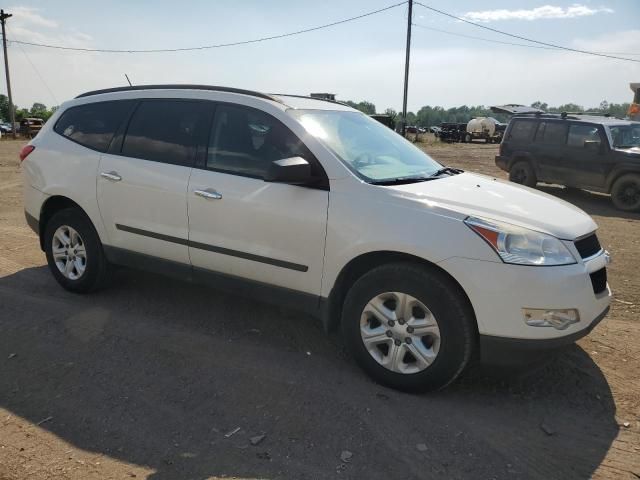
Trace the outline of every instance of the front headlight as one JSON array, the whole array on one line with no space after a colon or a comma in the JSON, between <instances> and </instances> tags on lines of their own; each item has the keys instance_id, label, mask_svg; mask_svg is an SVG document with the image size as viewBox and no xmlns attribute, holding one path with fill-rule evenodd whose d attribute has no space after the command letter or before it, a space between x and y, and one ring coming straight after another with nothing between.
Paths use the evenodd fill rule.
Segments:
<instances>
[{"instance_id":1,"label":"front headlight","mask_svg":"<svg viewBox=\"0 0 640 480\"><path fill-rule=\"evenodd\" d=\"M550 235L509 224L492 220L485 220L475 217L469 217L463 222L485 240L496 252L505 263L513 264L539 266L565 265L577 263L575 259L571 253L559 239Z\"/></svg>"}]
</instances>

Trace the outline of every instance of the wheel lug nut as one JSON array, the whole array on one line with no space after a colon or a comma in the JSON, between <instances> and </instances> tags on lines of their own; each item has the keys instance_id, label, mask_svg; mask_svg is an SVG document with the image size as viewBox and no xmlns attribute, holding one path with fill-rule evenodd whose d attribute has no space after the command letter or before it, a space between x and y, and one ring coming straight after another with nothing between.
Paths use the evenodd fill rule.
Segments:
<instances>
[{"instance_id":1,"label":"wheel lug nut","mask_svg":"<svg viewBox=\"0 0 640 480\"><path fill-rule=\"evenodd\" d=\"M408 326L406 330L408 331L406 332L410 334L414 332L414 328L410 326Z\"/></svg>"},{"instance_id":2,"label":"wheel lug nut","mask_svg":"<svg viewBox=\"0 0 640 480\"><path fill-rule=\"evenodd\" d=\"M388 337L392 337L393 333L392 335L392 332L389 330L386 331L386 336Z\"/></svg>"},{"instance_id":3,"label":"wheel lug nut","mask_svg":"<svg viewBox=\"0 0 640 480\"><path fill-rule=\"evenodd\" d=\"M405 320L403 319L399 319L398 322L400 325L404 325L405 324Z\"/></svg>"},{"instance_id":4,"label":"wheel lug nut","mask_svg":"<svg viewBox=\"0 0 640 480\"><path fill-rule=\"evenodd\" d=\"M412 344L412 339L410 337L406 337L408 338L405 338L405 342L408 344Z\"/></svg>"},{"instance_id":5,"label":"wheel lug nut","mask_svg":"<svg viewBox=\"0 0 640 480\"><path fill-rule=\"evenodd\" d=\"M391 327L393 327L395 325L395 321L391 320L388 321L388 326Z\"/></svg>"},{"instance_id":6,"label":"wheel lug nut","mask_svg":"<svg viewBox=\"0 0 640 480\"><path fill-rule=\"evenodd\" d=\"M402 345L400 344L402 343L400 339L395 339L394 342L396 346Z\"/></svg>"}]
</instances>

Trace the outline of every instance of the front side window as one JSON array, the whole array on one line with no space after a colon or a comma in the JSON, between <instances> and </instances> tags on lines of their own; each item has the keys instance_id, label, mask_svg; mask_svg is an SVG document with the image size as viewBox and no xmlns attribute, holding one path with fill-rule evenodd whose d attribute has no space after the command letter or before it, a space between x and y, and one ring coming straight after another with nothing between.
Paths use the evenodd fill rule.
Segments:
<instances>
[{"instance_id":1,"label":"front side window","mask_svg":"<svg viewBox=\"0 0 640 480\"><path fill-rule=\"evenodd\" d=\"M548 145L564 145L567 137L567 126L565 123L553 122L541 122L536 137L536 141Z\"/></svg>"},{"instance_id":2,"label":"front side window","mask_svg":"<svg viewBox=\"0 0 640 480\"><path fill-rule=\"evenodd\" d=\"M640 123L635 123L633 124L612 126L608 127L610 132L614 148L625 148L640 147Z\"/></svg>"},{"instance_id":3,"label":"front side window","mask_svg":"<svg viewBox=\"0 0 640 480\"><path fill-rule=\"evenodd\" d=\"M125 119L133 105L133 101L111 101L86 104L70 108L64 112L56 123L54 130L59 134L89 148L102 152L106 152L115 132Z\"/></svg>"},{"instance_id":4,"label":"front side window","mask_svg":"<svg viewBox=\"0 0 640 480\"><path fill-rule=\"evenodd\" d=\"M205 102L174 100L145 100L140 103L131 120L122 147L122 154L126 156L176 165L193 166L197 145L203 141L212 107Z\"/></svg>"},{"instance_id":5,"label":"front side window","mask_svg":"<svg viewBox=\"0 0 640 480\"><path fill-rule=\"evenodd\" d=\"M531 140L536 129L537 123L533 121L525 120L512 120L512 124L511 128L509 132L509 139L516 141L529 141Z\"/></svg>"},{"instance_id":6,"label":"front side window","mask_svg":"<svg viewBox=\"0 0 640 480\"><path fill-rule=\"evenodd\" d=\"M596 125L570 125L567 141L567 146L572 147L584 148L586 143L600 143L601 139Z\"/></svg>"},{"instance_id":7,"label":"front side window","mask_svg":"<svg viewBox=\"0 0 640 480\"><path fill-rule=\"evenodd\" d=\"M207 169L256 178L263 178L272 161L299 156L304 158L311 163L314 176L317 172L313 171L315 166L310 153L301 141L284 125L267 113L248 107L227 104L217 106L209 142L207 158Z\"/></svg>"},{"instance_id":8,"label":"front side window","mask_svg":"<svg viewBox=\"0 0 640 480\"><path fill-rule=\"evenodd\" d=\"M413 177L428 177L443 167L422 151L396 133L380 123L359 112L318 110L289 110L290 114L296 118L305 128L309 134L315 137L334 153L346 166L366 181L382 182Z\"/></svg>"}]
</instances>

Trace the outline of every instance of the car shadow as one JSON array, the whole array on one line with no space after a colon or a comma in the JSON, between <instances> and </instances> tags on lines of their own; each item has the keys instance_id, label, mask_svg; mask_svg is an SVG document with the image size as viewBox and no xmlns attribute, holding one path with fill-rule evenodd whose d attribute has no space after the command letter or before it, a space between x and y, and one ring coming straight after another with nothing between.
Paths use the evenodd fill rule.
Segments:
<instances>
[{"instance_id":1,"label":"car shadow","mask_svg":"<svg viewBox=\"0 0 640 480\"><path fill-rule=\"evenodd\" d=\"M626 219L640 220L640 213L630 212L626 212L619 210L612 204L610 195L590 191L563 187L554 185L538 184L536 188L541 191L555 196L577 206L589 214L597 216L616 217Z\"/></svg>"},{"instance_id":2,"label":"car shadow","mask_svg":"<svg viewBox=\"0 0 640 480\"><path fill-rule=\"evenodd\" d=\"M538 369L514 376L493 378L477 373L468 374L444 391L425 395L407 395L374 384L349 361L337 339L325 336L319 322L301 314L157 276L126 270L119 271L111 288L85 297L65 292L54 282L46 267L35 267L0 278L0 362L0 406L27 421L42 428L78 448L153 470L152 480L183 478L204 479L214 476L274 478L433 478L588 478L601 463L618 432L612 395L602 371L579 346L571 347Z\"/></svg>"}]
</instances>

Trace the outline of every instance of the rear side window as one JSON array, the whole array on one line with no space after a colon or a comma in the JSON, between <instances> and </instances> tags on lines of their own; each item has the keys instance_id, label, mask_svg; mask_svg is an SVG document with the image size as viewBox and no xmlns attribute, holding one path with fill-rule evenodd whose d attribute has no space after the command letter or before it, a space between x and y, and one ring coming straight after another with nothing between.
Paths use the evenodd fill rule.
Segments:
<instances>
[{"instance_id":1,"label":"rear side window","mask_svg":"<svg viewBox=\"0 0 640 480\"><path fill-rule=\"evenodd\" d=\"M509 138L515 141L530 141L532 138L536 128L537 123L533 121L521 120L513 120L511 129L509 134Z\"/></svg>"},{"instance_id":2,"label":"rear side window","mask_svg":"<svg viewBox=\"0 0 640 480\"><path fill-rule=\"evenodd\" d=\"M122 155L159 162L192 167L198 143L202 145L212 107L205 102L174 100L144 100L138 107L132 117L122 147Z\"/></svg>"},{"instance_id":3,"label":"rear side window","mask_svg":"<svg viewBox=\"0 0 640 480\"><path fill-rule=\"evenodd\" d=\"M133 101L113 101L93 103L70 108L61 115L54 128L57 133L86 147L102 152L106 152L115 132L125 119L133 105Z\"/></svg>"},{"instance_id":4,"label":"rear side window","mask_svg":"<svg viewBox=\"0 0 640 480\"><path fill-rule=\"evenodd\" d=\"M208 169L257 178L263 178L269 166L273 161L296 156L300 156L311 162L313 175L314 164L311 160L311 155L299 139L282 123L270 115L249 107L226 105L221 105L217 107L209 142L207 161Z\"/></svg>"},{"instance_id":5,"label":"rear side window","mask_svg":"<svg viewBox=\"0 0 640 480\"><path fill-rule=\"evenodd\" d=\"M600 143L601 141L597 125L570 125L567 143L568 147L576 147L583 148L586 143Z\"/></svg>"},{"instance_id":6,"label":"rear side window","mask_svg":"<svg viewBox=\"0 0 640 480\"><path fill-rule=\"evenodd\" d=\"M567 137L567 126L565 123L553 122L541 122L536 135L536 141L542 143L550 145L564 145Z\"/></svg>"}]
</instances>

